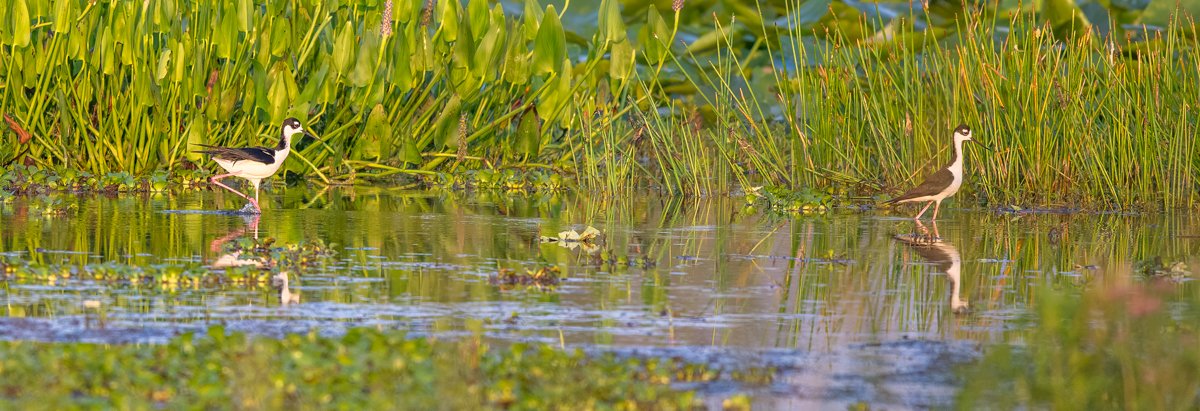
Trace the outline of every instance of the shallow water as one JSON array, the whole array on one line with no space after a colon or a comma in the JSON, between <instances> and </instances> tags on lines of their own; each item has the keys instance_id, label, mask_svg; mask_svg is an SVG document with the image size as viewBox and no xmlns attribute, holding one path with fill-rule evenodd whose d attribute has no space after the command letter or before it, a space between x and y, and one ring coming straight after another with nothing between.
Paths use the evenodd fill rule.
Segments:
<instances>
[{"instance_id":1,"label":"shallow water","mask_svg":"<svg viewBox=\"0 0 1200 411\"><path fill-rule=\"evenodd\" d=\"M1037 287L1049 283L1061 287L1113 287L1139 281L1133 263L1155 257L1200 267L1200 225L1195 216L1021 215L946 209L937 226L919 227L904 215L884 212L837 212L822 216L784 217L748 211L739 199L673 200L651 197L600 200L578 195L532 196L434 194L366 189L313 190L290 188L270 193L264 214L258 219L201 210L237 209L237 197L210 192L146 196L59 196L61 206L75 206L60 216L46 210L46 198L18 198L0 206L0 250L5 261L74 266L107 262L140 265L210 266L225 256L225 245L239 237L275 238L277 245L321 239L338 254L316 266L291 274L291 290L300 294L298 303L284 305L276 288L225 284L172 288L63 278L52 282L11 277L0 283L0 338L65 341L152 342L213 325L272 336L314 330L327 334L363 326L450 337L480 334L497 341L533 341L636 355L684 356L712 363L767 364L784 370L775 385L755 391L760 405L775 408L818 405L839 407L857 402L919 408L946 404L953 395L952 365L971 359L980 344L1005 341L1028 324L1020 318L1036 300ZM568 279L553 290L501 289L488 281L501 267L521 271L556 265ZM592 225L604 233L597 252L538 241L538 237ZM896 236L910 240L922 228L942 235L937 245L910 245ZM1196 283L1184 280L1177 286L1192 289Z\"/></svg>"}]
</instances>

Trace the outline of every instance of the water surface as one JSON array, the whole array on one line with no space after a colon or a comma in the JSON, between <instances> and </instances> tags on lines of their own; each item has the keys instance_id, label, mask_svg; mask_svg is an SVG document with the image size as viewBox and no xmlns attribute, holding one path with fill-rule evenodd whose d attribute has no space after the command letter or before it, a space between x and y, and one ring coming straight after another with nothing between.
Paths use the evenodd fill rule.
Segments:
<instances>
[{"instance_id":1,"label":"water surface","mask_svg":"<svg viewBox=\"0 0 1200 411\"><path fill-rule=\"evenodd\" d=\"M337 255L288 276L299 301L285 305L278 289L265 285L214 284L186 287L90 281L77 275L49 281L8 275L0 285L0 338L63 341L154 342L213 325L270 336L315 331L332 335L351 327L371 327L444 337L479 335L494 341L531 341L632 355L687 356L714 364L770 364L785 370L778 384L758 394L765 405L783 408L807 405L841 406L857 402L919 408L947 403L954 390L951 365L972 359L981 344L1007 341L1028 323L1019 320L1037 300L1036 289L1048 283L1060 288L1119 287L1139 280L1134 263L1155 257L1198 267L1200 225L1193 216L1005 214L947 208L936 226L918 226L901 213L840 211L817 216L782 216L755 212L734 199L682 200L653 197L602 199L573 195L438 194L368 189L286 189L266 194L263 216L255 218L201 211L239 208L236 197L209 192L128 197L58 196L59 205L46 198L18 198L0 206L0 258L14 266L48 264L68 271L108 262L146 266L207 267L231 262L227 246L242 237L273 238L276 245L323 241ZM501 288L488 281L499 269L528 270L557 266L567 279L554 289ZM538 239L590 225L604 233L596 247L566 247ZM913 245L935 231L941 242ZM1182 281L1178 287L1194 289L1194 282Z\"/></svg>"}]
</instances>

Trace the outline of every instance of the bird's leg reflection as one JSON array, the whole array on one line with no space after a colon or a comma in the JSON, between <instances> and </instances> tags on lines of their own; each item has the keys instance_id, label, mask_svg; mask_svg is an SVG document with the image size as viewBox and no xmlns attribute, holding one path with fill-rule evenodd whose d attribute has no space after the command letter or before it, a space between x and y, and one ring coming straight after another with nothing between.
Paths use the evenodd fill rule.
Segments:
<instances>
[{"instance_id":1,"label":"bird's leg reflection","mask_svg":"<svg viewBox=\"0 0 1200 411\"><path fill-rule=\"evenodd\" d=\"M965 313L969 307L968 302L961 297L961 257L957 248L952 244L942 241L937 236L936 222L934 225L934 235L930 237L924 225L918 222L916 227L922 234L904 235L895 235L894 238L907 245L915 252L928 262L934 264L937 270L945 273L951 283L951 298L950 304L954 313L958 314Z\"/></svg>"},{"instance_id":2,"label":"bird's leg reflection","mask_svg":"<svg viewBox=\"0 0 1200 411\"><path fill-rule=\"evenodd\" d=\"M924 224L919 220L915 220L915 227L917 231L913 236L914 239L920 242L928 244L939 242L942 240L938 228L936 220L932 221L933 230L932 235Z\"/></svg>"},{"instance_id":3,"label":"bird's leg reflection","mask_svg":"<svg viewBox=\"0 0 1200 411\"><path fill-rule=\"evenodd\" d=\"M227 234L210 242L210 251L217 252L222 252L225 244L243 236L247 230L251 231L254 239L258 239L259 232L258 228L259 222L259 215L255 214L242 216L245 226L238 229L234 230ZM250 265L258 267L263 267L263 262L258 259L241 259L242 251L238 250L222 254L216 258L210 266L214 268L220 268Z\"/></svg>"}]
</instances>

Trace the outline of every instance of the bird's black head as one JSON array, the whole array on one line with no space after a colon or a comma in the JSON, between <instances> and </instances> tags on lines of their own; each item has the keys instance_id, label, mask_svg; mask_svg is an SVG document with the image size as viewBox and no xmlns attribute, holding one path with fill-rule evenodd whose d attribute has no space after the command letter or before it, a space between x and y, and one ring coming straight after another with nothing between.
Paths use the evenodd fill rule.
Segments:
<instances>
[{"instance_id":1,"label":"bird's black head","mask_svg":"<svg viewBox=\"0 0 1200 411\"><path fill-rule=\"evenodd\" d=\"M285 139L289 139L294 136L302 133L307 134L307 131L304 130L299 120L295 118L289 118L284 120L281 128L282 134Z\"/></svg>"},{"instance_id":2,"label":"bird's black head","mask_svg":"<svg viewBox=\"0 0 1200 411\"><path fill-rule=\"evenodd\" d=\"M961 124L954 130L954 136L956 140L959 139L966 141L972 140L972 132L970 128L965 124Z\"/></svg>"}]
</instances>

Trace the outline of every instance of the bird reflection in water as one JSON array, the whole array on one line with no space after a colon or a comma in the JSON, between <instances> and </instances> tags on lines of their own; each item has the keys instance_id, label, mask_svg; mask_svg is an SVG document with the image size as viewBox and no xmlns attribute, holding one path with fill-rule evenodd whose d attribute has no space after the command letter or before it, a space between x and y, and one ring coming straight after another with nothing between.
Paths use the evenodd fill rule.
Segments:
<instances>
[{"instance_id":1,"label":"bird reflection in water","mask_svg":"<svg viewBox=\"0 0 1200 411\"><path fill-rule=\"evenodd\" d=\"M244 257L242 248L237 250L222 253L210 264L210 268L219 269L234 267L246 267L265 268L267 264L262 258L254 256ZM248 230L256 241L259 236L258 228L260 216L256 214L242 215L244 226L210 242L210 251L221 252L228 242L244 237ZM300 302L300 293L292 291L289 285L289 279L287 271L281 271L270 277L271 286L279 290L281 304L285 306Z\"/></svg>"},{"instance_id":2,"label":"bird reflection in water","mask_svg":"<svg viewBox=\"0 0 1200 411\"><path fill-rule=\"evenodd\" d=\"M898 234L893 237L908 246L925 260L935 266L937 270L946 274L951 282L952 289L951 296L951 307L954 313L959 314L965 313L969 310L968 302L960 296L961 280L961 257L957 248L953 245L942 240L937 231L937 223L933 221L933 231L932 235L920 221L916 221L917 232L910 234Z\"/></svg>"}]
</instances>

